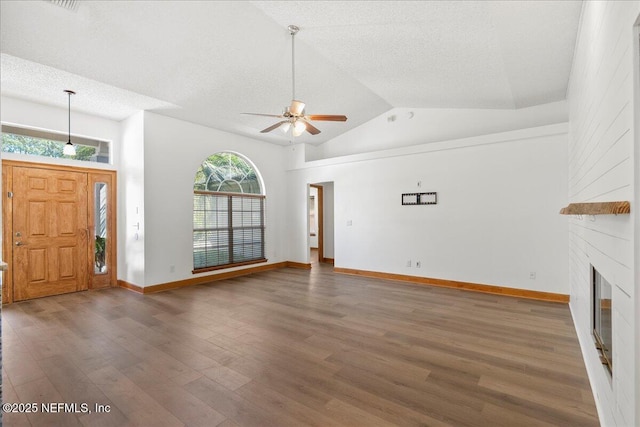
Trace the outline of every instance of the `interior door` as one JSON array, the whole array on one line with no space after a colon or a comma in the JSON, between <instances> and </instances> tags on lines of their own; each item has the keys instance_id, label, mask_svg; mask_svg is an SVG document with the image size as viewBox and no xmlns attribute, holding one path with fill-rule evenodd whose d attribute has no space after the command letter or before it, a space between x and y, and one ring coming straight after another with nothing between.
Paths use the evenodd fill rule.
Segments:
<instances>
[{"instance_id":1,"label":"interior door","mask_svg":"<svg viewBox=\"0 0 640 427\"><path fill-rule=\"evenodd\" d=\"M12 260L14 301L17 301L77 291L87 289L87 259L88 247L87 224L87 173L25 167L13 167L13 207L12 211L13 223L13 256Z\"/></svg>"}]
</instances>

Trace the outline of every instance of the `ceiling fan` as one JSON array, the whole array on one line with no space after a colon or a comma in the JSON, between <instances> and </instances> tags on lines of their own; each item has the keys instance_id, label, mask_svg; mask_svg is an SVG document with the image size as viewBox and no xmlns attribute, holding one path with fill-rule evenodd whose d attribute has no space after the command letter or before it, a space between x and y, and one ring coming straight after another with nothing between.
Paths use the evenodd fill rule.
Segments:
<instances>
[{"instance_id":1,"label":"ceiling fan","mask_svg":"<svg viewBox=\"0 0 640 427\"><path fill-rule=\"evenodd\" d=\"M300 29L295 25L290 25L287 27L292 37L292 100L290 106L285 107L282 114L278 115L255 113L242 113L244 114L271 117L282 119L282 120L262 130L261 133L267 133L279 128L286 133L291 129L293 136L300 136L305 130L313 136L322 132L308 121L336 121L343 122L347 120L346 115L323 115L315 114L311 115L305 114L305 103L295 99L295 36Z\"/></svg>"}]
</instances>

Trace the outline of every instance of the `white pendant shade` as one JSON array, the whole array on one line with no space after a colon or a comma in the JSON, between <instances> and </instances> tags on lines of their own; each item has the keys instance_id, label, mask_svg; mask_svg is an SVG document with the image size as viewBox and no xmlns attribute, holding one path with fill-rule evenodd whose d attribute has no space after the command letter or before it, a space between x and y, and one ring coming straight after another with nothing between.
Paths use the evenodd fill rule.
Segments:
<instances>
[{"instance_id":1,"label":"white pendant shade","mask_svg":"<svg viewBox=\"0 0 640 427\"><path fill-rule=\"evenodd\" d=\"M71 142L67 142L69 143L66 143L63 149L63 153L64 155L75 156L76 154L76 148Z\"/></svg>"}]
</instances>

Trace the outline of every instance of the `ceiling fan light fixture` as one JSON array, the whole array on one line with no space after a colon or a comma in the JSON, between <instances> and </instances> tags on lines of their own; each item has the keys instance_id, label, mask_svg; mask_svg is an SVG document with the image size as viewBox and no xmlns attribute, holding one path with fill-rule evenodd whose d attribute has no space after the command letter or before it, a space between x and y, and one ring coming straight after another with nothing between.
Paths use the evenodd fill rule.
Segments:
<instances>
[{"instance_id":1,"label":"ceiling fan light fixture","mask_svg":"<svg viewBox=\"0 0 640 427\"><path fill-rule=\"evenodd\" d=\"M293 127L293 131L292 132L295 137L302 135L302 133L306 130L306 126L304 122L299 120L297 121L296 121Z\"/></svg>"},{"instance_id":2,"label":"ceiling fan light fixture","mask_svg":"<svg viewBox=\"0 0 640 427\"><path fill-rule=\"evenodd\" d=\"M283 133L287 133L289 130L291 126L291 123L289 122L285 122L281 124L280 129L281 129Z\"/></svg>"},{"instance_id":3,"label":"ceiling fan light fixture","mask_svg":"<svg viewBox=\"0 0 640 427\"><path fill-rule=\"evenodd\" d=\"M294 137L302 135L305 131L312 135L316 135L322 132L309 121L326 121L343 122L347 120L347 116L339 115L313 114L309 115L305 113L305 103L296 99L295 92L295 36L301 28L291 25L287 27L291 36L291 62L292 92L292 100L290 106L284 107L282 115L277 115L257 113L241 113L252 115L272 117L281 119L281 121L270 126L260 131L260 133L267 133L279 128L285 135L290 129Z\"/></svg>"},{"instance_id":4,"label":"ceiling fan light fixture","mask_svg":"<svg viewBox=\"0 0 640 427\"><path fill-rule=\"evenodd\" d=\"M68 142L64 145L63 150L63 154L69 156L76 156L76 149L75 145L73 145L71 141L70 120L71 113L70 112L70 101L71 95L75 95L75 92L71 90L64 90L64 92L68 94Z\"/></svg>"}]
</instances>

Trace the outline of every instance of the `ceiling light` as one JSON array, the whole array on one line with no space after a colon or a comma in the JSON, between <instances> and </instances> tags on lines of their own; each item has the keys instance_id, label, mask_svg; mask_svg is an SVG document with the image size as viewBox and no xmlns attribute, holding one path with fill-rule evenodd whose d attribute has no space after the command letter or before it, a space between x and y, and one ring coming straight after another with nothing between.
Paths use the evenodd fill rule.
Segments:
<instances>
[{"instance_id":1,"label":"ceiling light","mask_svg":"<svg viewBox=\"0 0 640 427\"><path fill-rule=\"evenodd\" d=\"M300 136L306 130L306 126L304 122L303 121L297 120L294 125L293 130L292 132L295 137Z\"/></svg>"},{"instance_id":2,"label":"ceiling light","mask_svg":"<svg viewBox=\"0 0 640 427\"><path fill-rule=\"evenodd\" d=\"M279 129L281 129L283 133L287 133L289 130L291 126L291 123L289 122L283 122Z\"/></svg>"},{"instance_id":3,"label":"ceiling light","mask_svg":"<svg viewBox=\"0 0 640 427\"><path fill-rule=\"evenodd\" d=\"M68 95L68 141L65 145L63 149L63 155L74 156L76 155L76 147L71 143L70 118L70 101L71 95L75 95L75 92L71 90L64 90Z\"/></svg>"}]
</instances>

